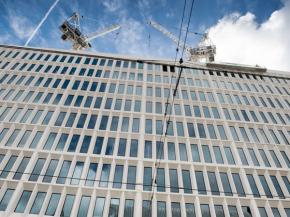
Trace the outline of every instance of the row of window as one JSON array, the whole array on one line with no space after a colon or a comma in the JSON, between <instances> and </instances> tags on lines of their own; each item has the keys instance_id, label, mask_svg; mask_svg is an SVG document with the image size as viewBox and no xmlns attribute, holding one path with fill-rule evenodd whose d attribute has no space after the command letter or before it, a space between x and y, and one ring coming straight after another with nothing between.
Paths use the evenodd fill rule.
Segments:
<instances>
[{"instance_id":1,"label":"row of window","mask_svg":"<svg viewBox=\"0 0 290 217\"><path fill-rule=\"evenodd\" d=\"M107 199L103 197L98 197L94 198L83 194L80 199L76 199L77 196L73 194L63 194L54 192L50 194L42 191L34 192L30 190L23 190L17 202L13 207L12 202L12 198L15 198L15 189L7 188L0 202L0 211L5 211L7 207L14 208L14 213L20 213L39 214L43 213L48 216L54 216L60 211L59 216L63 217L67 217L71 216L73 210L77 210L77 217L90 216L99 217L103 217L104 211L104 207L107 207L106 203L109 203L108 217L116 217L120 216L129 217L134 217L134 199L125 199L124 203L121 203L119 198L113 198ZM184 205L186 217L196 217L196 208L200 208L201 217L211 217L214 211L216 217L225 217L225 213L232 217L240 217L238 210L239 208L245 217L252 217L252 213L249 206L223 205L215 204L211 210L209 204L202 204L198 207L196 204L190 203L181 204L180 202L174 202L168 203L165 201L156 201L156 213L158 217L166 217L168 211L167 206L170 206L171 217L181 217L181 210ZM271 216L270 211L274 217L281 217L281 212L285 213L288 217L290 214L290 208L280 209L272 207L266 211L265 207L258 207L259 213L261 217L268 217L267 211ZM142 217L151 217L153 208L152 209L151 201L143 200L142 203ZM119 209L122 204L124 204L124 209ZM123 214L120 213L120 210L123 210ZM59 206L62 209L58 209Z\"/></svg>"},{"instance_id":2,"label":"row of window","mask_svg":"<svg viewBox=\"0 0 290 217\"><path fill-rule=\"evenodd\" d=\"M98 109L100 108L119 111L130 111L141 112L141 100L121 99L115 99L108 97L105 101L103 97L98 97L68 94L67 98L62 100L64 94L60 93L48 93L40 92L36 93L33 91L29 91L25 96L25 90L20 90L16 94L14 89L10 89L3 97L3 100L8 100L28 102L32 98L33 103L49 104L57 105L62 104L66 106L82 107L87 108L94 108ZM278 113L266 112L261 111L257 112L253 110L241 109L233 109L223 108L222 110L225 117L228 120L263 123L280 124L287 125L290 120L290 115ZM181 104L174 104L172 109L168 104L167 112L168 114L173 113L178 116L185 114L185 116L189 117L217 119L221 118L219 110L215 107L201 106L194 105L191 109L191 105L184 105L182 110ZM146 101L145 112L150 113L163 114L165 110L166 106L160 102ZM0 89L0 97L4 93L5 89ZM133 106L133 101L134 103L134 109Z\"/></svg>"},{"instance_id":3,"label":"row of window","mask_svg":"<svg viewBox=\"0 0 290 217\"><path fill-rule=\"evenodd\" d=\"M136 166L113 165L104 163L102 165L95 162L87 163L83 161L75 161L65 160L61 161L57 159L46 160L45 158L38 158L35 162L30 161L30 157L18 157L12 154L6 164L1 171L0 178L3 179L9 178L9 174L11 174L11 178L15 180L41 181L44 183L51 183L77 185L107 187L111 184L112 188L124 188L134 190L136 185L141 184L136 182ZM220 172L195 170L193 174L189 169L180 169L166 168L158 167L156 173L156 186L158 192L166 192L191 194L196 192L203 195L220 195L245 197L253 196L258 198L262 196L269 198L275 198L286 199L285 195L290 195L290 182L286 175L253 174L246 174L246 178L252 192L245 192L245 181L242 181L241 174L233 172ZM153 167L144 167L143 174L143 191L152 191ZM17 160L18 166L16 170L12 169ZM194 185L192 178L195 175L195 179ZM0 155L0 160L5 156ZM210 185L205 185L207 181ZM191 186L196 185L196 189ZM29 168L33 168L31 171Z\"/></svg>"},{"instance_id":4,"label":"row of window","mask_svg":"<svg viewBox=\"0 0 290 217\"><path fill-rule=\"evenodd\" d=\"M47 62L48 61L57 62L64 63L62 62L68 63L90 65L94 66L96 65L101 66L105 66L119 68L129 68L133 69L137 68L141 70L147 68L148 72L153 70L158 72L162 71L163 72L173 72L178 71L172 66L162 65L157 64L153 64L147 63L145 64L140 61L139 62L131 61L126 61L107 59L88 57L84 57L69 55L64 55L56 54L56 55L40 53L33 53L25 52L21 57L21 59L43 61ZM240 73L213 71L189 69L190 68L184 68L184 71L188 74L198 75L205 74L203 75L220 76L227 77L231 76L233 78L238 78L263 81L268 81L287 84L288 80L287 79L277 78L269 76L250 74L247 73L245 74ZM12 50L1 50L0 57L2 56L5 58L16 58L20 53L20 51L13 52ZM4 69L9 63L3 63L2 69ZM13 67L15 67L20 63L16 63L17 65Z\"/></svg>"},{"instance_id":5,"label":"row of window","mask_svg":"<svg viewBox=\"0 0 290 217\"><path fill-rule=\"evenodd\" d=\"M106 90L107 83L101 83L98 86L98 82L92 82L86 81L76 80L70 84L70 79L63 80L59 78L46 78L42 77L36 78L32 76L27 77L23 75L18 77L17 75L11 75L9 78L9 74L4 74L0 80L0 84L3 83L19 85L32 85L36 87L46 87L66 89L69 87L73 90L94 91L100 86L98 90L100 92L105 92L122 94L125 93L125 89L126 85L122 84L111 83L107 91ZM271 108L284 108L284 107L279 98L275 98L275 103L271 98L267 97L265 101L265 96L261 96L257 97L251 96L252 103L246 95L242 95L241 97L237 94L234 95L218 93L217 96L221 104L225 104L246 105L261 106ZM198 100L203 101L215 102L214 95L210 92L206 93L199 91L197 96L196 91L190 91L190 95L192 100L194 101ZM138 95L142 95L142 86L137 85L134 92L134 85L128 85L126 90L126 94L133 94ZM162 89L159 87L155 87L154 93L155 97L162 97L162 91L163 93L163 97L166 98L169 94L169 88ZM186 100L190 99L187 90L181 90L181 94L177 90L176 98L182 98ZM146 90L146 96L153 96L153 87L148 86ZM284 99L286 104L290 107L289 101L286 99ZM16 77L18 79L15 81Z\"/></svg>"},{"instance_id":6,"label":"row of window","mask_svg":"<svg viewBox=\"0 0 290 217\"><path fill-rule=\"evenodd\" d=\"M140 118L137 117L115 116L104 115L99 117L98 114L94 114L71 112L66 112L62 111L58 112L34 109L17 108L16 110L11 107L7 107L0 111L0 121L25 123L30 124L35 124L50 125L60 127L73 127L83 129L94 129L136 133L140 132ZM283 129L263 128L256 129L252 127L240 126L229 126L229 131L233 140L239 142L269 144L290 144L287 137L290 135L290 131L285 132L284 134ZM214 140L218 139L225 140L229 140L229 136L227 134L223 125L196 123L191 123L187 122L184 126L184 122L176 120L177 121L169 121L167 126L167 135L172 136L176 135L180 137L189 137L194 138L198 137L202 139L210 139ZM150 135L151 134L162 135L163 133L164 125L162 120L145 119L145 133Z\"/></svg>"},{"instance_id":7,"label":"row of window","mask_svg":"<svg viewBox=\"0 0 290 217\"><path fill-rule=\"evenodd\" d=\"M0 121L25 123L32 124L52 125L59 127L73 127L83 129L93 129L125 132L140 133L140 118L135 117L131 118L131 117L110 116L106 115L100 116L96 114L92 114L72 112L71 113L63 112L57 112L34 109L29 109L25 110L21 108L12 111L12 107L7 107L0 113ZM198 137L202 139L210 139L214 140L218 139L225 140L229 140L223 125L219 125L198 123L188 123L184 124L183 122L175 121L169 121L167 127L167 135L172 136L176 135L180 137L189 137L194 138ZM248 143L250 142L254 143L269 144L285 144L289 145L289 141L287 138L287 133L285 134L282 129L262 128L257 129L239 126L240 127L229 126L229 131L233 140L237 142L242 141ZM162 120L145 119L145 133L150 135L151 134L162 135L164 126ZM290 131L288 131L288 135L290 135Z\"/></svg>"},{"instance_id":8,"label":"row of window","mask_svg":"<svg viewBox=\"0 0 290 217\"><path fill-rule=\"evenodd\" d=\"M237 147L237 154L233 154L231 146L213 146L192 144L189 146L185 143L176 144L172 142L168 142L166 146L161 142L152 143L152 141L146 140L144 144L144 158L151 159L161 159L186 161L212 163L234 165L238 164L235 156L239 156L240 161L242 165L273 167L281 168L286 166L290 169L290 161L285 151L281 150L280 153L272 149L258 149ZM33 132L32 130L21 131L20 129L16 129L10 132L8 128L4 128L0 133L0 140L3 141L3 145L9 147L14 146L20 148L27 148L59 151L63 151L81 153L88 153L97 154L133 157L137 157L139 144L138 139L132 139L128 141L124 138L117 139L113 137L105 138L101 136L97 136L94 140L92 135L86 135L63 133L51 132L47 135L42 131ZM5 136L11 135L5 139ZM42 143L39 141L45 141Z\"/></svg>"}]
</instances>

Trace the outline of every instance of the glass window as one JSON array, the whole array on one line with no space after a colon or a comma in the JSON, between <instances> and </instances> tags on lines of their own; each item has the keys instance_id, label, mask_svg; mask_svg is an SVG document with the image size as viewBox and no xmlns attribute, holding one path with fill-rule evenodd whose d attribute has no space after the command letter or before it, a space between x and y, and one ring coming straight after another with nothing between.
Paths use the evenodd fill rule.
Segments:
<instances>
[{"instance_id":1,"label":"glass window","mask_svg":"<svg viewBox=\"0 0 290 217\"><path fill-rule=\"evenodd\" d=\"M259 152L261 156L266 167L270 167L271 166L266 155L265 151L263 149L259 149Z\"/></svg>"},{"instance_id":2,"label":"glass window","mask_svg":"<svg viewBox=\"0 0 290 217\"><path fill-rule=\"evenodd\" d=\"M268 217L267 213L264 207L258 207L258 208L260 215L260 216L267 217Z\"/></svg>"},{"instance_id":3,"label":"glass window","mask_svg":"<svg viewBox=\"0 0 290 217\"><path fill-rule=\"evenodd\" d=\"M181 212L180 203L176 202L171 202L171 211L172 217L181 217Z\"/></svg>"},{"instance_id":4,"label":"glass window","mask_svg":"<svg viewBox=\"0 0 290 217\"><path fill-rule=\"evenodd\" d=\"M200 206L202 217L211 217L210 209L208 204L201 204Z\"/></svg>"},{"instance_id":5,"label":"glass window","mask_svg":"<svg viewBox=\"0 0 290 217\"><path fill-rule=\"evenodd\" d=\"M235 164L234 156L233 158L232 152L230 147L224 147L224 149L228 163L233 165L234 164Z\"/></svg>"},{"instance_id":6,"label":"glass window","mask_svg":"<svg viewBox=\"0 0 290 217\"><path fill-rule=\"evenodd\" d=\"M241 161L243 165L248 165L248 162L243 149L241 148L237 148L238 153L240 157Z\"/></svg>"},{"instance_id":7,"label":"glass window","mask_svg":"<svg viewBox=\"0 0 290 217\"><path fill-rule=\"evenodd\" d=\"M52 193L50 198L49 203L46 210L45 215L54 216L57 208L58 206L59 200L61 195L59 194L61 193Z\"/></svg>"},{"instance_id":8,"label":"glass window","mask_svg":"<svg viewBox=\"0 0 290 217\"><path fill-rule=\"evenodd\" d=\"M208 179L210 184L211 190L212 195L220 195L220 192L218 186L216 177L215 172L209 172L207 173L208 175Z\"/></svg>"},{"instance_id":9,"label":"glass window","mask_svg":"<svg viewBox=\"0 0 290 217\"><path fill-rule=\"evenodd\" d=\"M157 191L161 192L165 192L165 172L163 168L157 168L156 182L157 184Z\"/></svg>"},{"instance_id":10,"label":"glass window","mask_svg":"<svg viewBox=\"0 0 290 217\"><path fill-rule=\"evenodd\" d=\"M113 184L113 188L121 188L122 184L123 172L123 165L116 165L115 168L114 179Z\"/></svg>"},{"instance_id":11,"label":"glass window","mask_svg":"<svg viewBox=\"0 0 290 217\"><path fill-rule=\"evenodd\" d=\"M111 200L109 211L109 217L118 217L119 209L119 203L120 203L119 199L113 198Z\"/></svg>"},{"instance_id":12,"label":"glass window","mask_svg":"<svg viewBox=\"0 0 290 217\"><path fill-rule=\"evenodd\" d=\"M175 193L179 192L178 178L177 171L176 169L169 169L170 186L170 191L173 192L177 192Z\"/></svg>"},{"instance_id":13,"label":"glass window","mask_svg":"<svg viewBox=\"0 0 290 217\"><path fill-rule=\"evenodd\" d=\"M242 206L242 210L244 217L252 217L252 213L250 207L248 206Z\"/></svg>"},{"instance_id":14,"label":"glass window","mask_svg":"<svg viewBox=\"0 0 290 217\"><path fill-rule=\"evenodd\" d=\"M200 194L207 194L206 189L205 183L204 180L203 172L201 171L195 171L196 180L198 192Z\"/></svg>"},{"instance_id":15,"label":"glass window","mask_svg":"<svg viewBox=\"0 0 290 217\"><path fill-rule=\"evenodd\" d=\"M77 161L75 166L73 174L71 179L70 184L74 185L78 185L80 181L81 175L83 170L84 164L84 162Z\"/></svg>"},{"instance_id":16,"label":"glass window","mask_svg":"<svg viewBox=\"0 0 290 217\"><path fill-rule=\"evenodd\" d=\"M43 182L45 182L50 183L52 179L56 168L57 168L58 160L56 160L52 159L50 162L45 174L43 178Z\"/></svg>"},{"instance_id":17,"label":"glass window","mask_svg":"<svg viewBox=\"0 0 290 217\"><path fill-rule=\"evenodd\" d=\"M202 145L202 149L204 157L205 162L208 163L212 163L212 160L210 152L209 147L208 145Z\"/></svg>"},{"instance_id":18,"label":"glass window","mask_svg":"<svg viewBox=\"0 0 290 217\"><path fill-rule=\"evenodd\" d=\"M88 210L90 203L90 197L88 196L82 196L78 211L78 215L76 216L80 217L87 216Z\"/></svg>"},{"instance_id":19,"label":"glass window","mask_svg":"<svg viewBox=\"0 0 290 217\"><path fill-rule=\"evenodd\" d=\"M166 217L166 202L158 201L157 202L157 216L160 217Z\"/></svg>"},{"instance_id":20,"label":"glass window","mask_svg":"<svg viewBox=\"0 0 290 217\"><path fill-rule=\"evenodd\" d=\"M233 195L232 192L231 186L228 178L227 173L221 172L220 171L220 175L224 191L224 194L227 196L231 196Z\"/></svg>"},{"instance_id":21,"label":"glass window","mask_svg":"<svg viewBox=\"0 0 290 217\"><path fill-rule=\"evenodd\" d=\"M216 163L223 164L224 163L221 151L219 146L213 146L214 156L215 154Z\"/></svg>"},{"instance_id":22,"label":"glass window","mask_svg":"<svg viewBox=\"0 0 290 217\"><path fill-rule=\"evenodd\" d=\"M151 207L152 209L151 205L151 201L147 200L143 200L142 205L142 217L150 217L152 216L152 212L151 209L152 211Z\"/></svg>"},{"instance_id":23,"label":"glass window","mask_svg":"<svg viewBox=\"0 0 290 217\"><path fill-rule=\"evenodd\" d=\"M151 191L152 185L152 168L150 167L146 167L144 168L143 183L143 190L146 191Z\"/></svg>"},{"instance_id":24,"label":"glass window","mask_svg":"<svg viewBox=\"0 0 290 217\"><path fill-rule=\"evenodd\" d=\"M191 184L190 171L188 170L182 170L183 187L184 193L192 193L192 188Z\"/></svg>"},{"instance_id":25,"label":"glass window","mask_svg":"<svg viewBox=\"0 0 290 217\"><path fill-rule=\"evenodd\" d=\"M18 213L24 213L25 210L27 205L32 192L30 191L24 190L22 193L22 194L15 209L15 212Z\"/></svg>"},{"instance_id":26,"label":"glass window","mask_svg":"<svg viewBox=\"0 0 290 217\"><path fill-rule=\"evenodd\" d=\"M276 154L275 154L274 150L269 150L270 154L271 155L274 162L276 166L276 167L281 168L282 167L278 159Z\"/></svg>"},{"instance_id":27,"label":"glass window","mask_svg":"<svg viewBox=\"0 0 290 217\"><path fill-rule=\"evenodd\" d=\"M75 152L76 150L77 145L79 141L80 135L73 135L68 148L68 152Z\"/></svg>"},{"instance_id":28,"label":"glass window","mask_svg":"<svg viewBox=\"0 0 290 217\"><path fill-rule=\"evenodd\" d=\"M67 194L65 198L65 199L61 212L60 216L63 217L70 217L71 215L71 213L73 206L75 198L75 196L73 195Z\"/></svg>"},{"instance_id":29,"label":"glass window","mask_svg":"<svg viewBox=\"0 0 290 217\"><path fill-rule=\"evenodd\" d=\"M247 174L247 178L251 188L252 192L255 198L256 197L260 197L260 195L255 181L253 175L249 174Z\"/></svg>"},{"instance_id":30,"label":"glass window","mask_svg":"<svg viewBox=\"0 0 290 217\"><path fill-rule=\"evenodd\" d=\"M232 173L232 175L236 189L239 196L244 197L245 195L244 189L239 175L238 173Z\"/></svg>"},{"instance_id":31,"label":"glass window","mask_svg":"<svg viewBox=\"0 0 290 217\"><path fill-rule=\"evenodd\" d=\"M99 185L101 187L107 187L108 185L109 178L111 166L110 164L103 164L103 166L100 180Z\"/></svg>"},{"instance_id":32,"label":"glass window","mask_svg":"<svg viewBox=\"0 0 290 217\"><path fill-rule=\"evenodd\" d=\"M279 208L276 208L272 207L271 209L274 217L281 217L280 213L278 209Z\"/></svg>"},{"instance_id":33,"label":"glass window","mask_svg":"<svg viewBox=\"0 0 290 217\"><path fill-rule=\"evenodd\" d=\"M17 158L17 156L13 155L9 158L9 159L7 163L2 171L1 176L0 174L0 178L4 179L5 178L7 177L13 166Z\"/></svg>"},{"instance_id":34,"label":"glass window","mask_svg":"<svg viewBox=\"0 0 290 217\"><path fill-rule=\"evenodd\" d=\"M261 183L266 196L269 198L273 198L272 194L267 182L265 177L263 176L265 175L259 175L259 179Z\"/></svg>"},{"instance_id":35,"label":"glass window","mask_svg":"<svg viewBox=\"0 0 290 217\"><path fill-rule=\"evenodd\" d=\"M204 125L200 123L197 124L199 135L200 138L206 138L206 133L205 132Z\"/></svg>"},{"instance_id":36,"label":"glass window","mask_svg":"<svg viewBox=\"0 0 290 217\"><path fill-rule=\"evenodd\" d=\"M281 197L282 199L285 198L284 194L276 177L277 176L272 176L274 175L270 176L271 179L277 193L280 199Z\"/></svg>"},{"instance_id":37,"label":"glass window","mask_svg":"<svg viewBox=\"0 0 290 217\"><path fill-rule=\"evenodd\" d=\"M168 160L175 160L176 159L175 154L175 144L171 142L168 142L167 146L168 144Z\"/></svg>"},{"instance_id":38,"label":"glass window","mask_svg":"<svg viewBox=\"0 0 290 217\"><path fill-rule=\"evenodd\" d=\"M138 140L134 139L131 140L130 153L130 157L137 157L138 151Z\"/></svg>"},{"instance_id":39,"label":"glass window","mask_svg":"<svg viewBox=\"0 0 290 217\"><path fill-rule=\"evenodd\" d=\"M186 212L186 217L195 217L196 215L195 216L195 211L194 204L188 203L185 204Z\"/></svg>"},{"instance_id":40,"label":"glass window","mask_svg":"<svg viewBox=\"0 0 290 217\"><path fill-rule=\"evenodd\" d=\"M93 215L95 217L103 217L103 213L105 201L105 198L98 197L97 199L96 197L96 199Z\"/></svg>"},{"instance_id":41,"label":"glass window","mask_svg":"<svg viewBox=\"0 0 290 217\"><path fill-rule=\"evenodd\" d=\"M69 169L71 165L71 161L64 160L60 171L56 181L56 183L63 184L65 183L67 175L68 175Z\"/></svg>"},{"instance_id":42,"label":"glass window","mask_svg":"<svg viewBox=\"0 0 290 217\"><path fill-rule=\"evenodd\" d=\"M31 175L30 176L29 181L37 181L38 178L41 172L45 162L45 159L39 158L41 159L38 159L35 165Z\"/></svg>"},{"instance_id":43,"label":"glass window","mask_svg":"<svg viewBox=\"0 0 290 217\"><path fill-rule=\"evenodd\" d=\"M96 140L93 152L93 154L100 154L101 152L103 143L104 137L97 137Z\"/></svg>"},{"instance_id":44,"label":"glass window","mask_svg":"<svg viewBox=\"0 0 290 217\"><path fill-rule=\"evenodd\" d=\"M253 162L255 166L260 166L260 165L257 158L254 150L250 148L248 150L250 154L252 161Z\"/></svg>"},{"instance_id":45,"label":"glass window","mask_svg":"<svg viewBox=\"0 0 290 217\"><path fill-rule=\"evenodd\" d=\"M144 153L144 158L152 158L152 142L147 140L145 142L144 150L145 148Z\"/></svg>"},{"instance_id":46,"label":"glass window","mask_svg":"<svg viewBox=\"0 0 290 217\"><path fill-rule=\"evenodd\" d=\"M189 137L193 137L193 138L197 136L195 134L194 125L191 123L187 123L188 133Z\"/></svg>"},{"instance_id":47,"label":"glass window","mask_svg":"<svg viewBox=\"0 0 290 217\"><path fill-rule=\"evenodd\" d=\"M127 184L126 188L129 189L135 189L136 179L136 166L128 166Z\"/></svg>"},{"instance_id":48,"label":"glass window","mask_svg":"<svg viewBox=\"0 0 290 217\"><path fill-rule=\"evenodd\" d=\"M200 162L200 157L199 153L198 146L197 144L191 144L191 150L192 158L193 162Z\"/></svg>"},{"instance_id":49,"label":"glass window","mask_svg":"<svg viewBox=\"0 0 290 217\"><path fill-rule=\"evenodd\" d=\"M229 206L228 207L229 213L231 217L239 217L238 212L236 206L231 206L233 205Z\"/></svg>"},{"instance_id":50,"label":"glass window","mask_svg":"<svg viewBox=\"0 0 290 217\"><path fill-rule=\"evenodd\" d=\"M106 150L105 154L108 155L112 155L114 151L115 142L115 138L110 138L112 137L108 138Z\"/></svg>"},{"instance_id":51,"label":"glass window","mask_svg":"<svg viewBox=\"0 0 290 217\"><path fill-rule=\"evenodd\" d=\"M7 189L4 195L1 200L0 205L0 211L5 211L9 203L14 192L14 189Z\"/></svg>"},{"instance_id":52,"label":"glass window","mask_svg":"<svg viewBox=\"0 0 290 217\"><path fill-rule=\"evenodd\" d=\"M90 163L89 169L86 179L85 185L90 186L94 186L96 174L98 165L97 163Z\"/></svg>"},{"instance_id":53,"label":"glass window","mask_svg":"<svg viewBox=\"0 0 290 217\"><path fill-rule=\"evenodd\" d=\"M124 217L133 217L134 215L134 200L130 199L126 199L125 202L124 213Z\"/></svg>"},{"instance_id":54,"label":"glass window","mask_svg":"<svg viewBox=\"0 0 290 217\"><path fill-rule=\"evenodd\" d=\"M30 212L30 214L39 214L43 204L44 200L46 196L46 193L44 192L37 192L37 193L32 206Z\"/></svg>"},{"instance_id":55,"label":"glass window","mask_svg":"<svg viewBox=\"0 0 290 217\"><path fill-rule=\"evenodd\" d=\"M164 159L164 143L159 141L157 141L156 144L156 159Z\"/></svg>"},{"instance_id":56,"label":"glass window","mask_svg":"<svg viewBox=\"0 0 290 217\"><path fill-rule=\"evenodd\" d=\"M216 217L225 217L224 210L223 211L223 206L221 205L214 205L214 206Z\"/></svg>"},{"instance_id":57,"label":"glass window","mask_svg":"<svg viewBox=\"0 0 290 217\"><path fill-rule=\"evenodd\" d=\"M88 129L94 129L95 127L96 122L97 118L97 115L91 115L88 125Z\"/></svg>"}]
</instances>

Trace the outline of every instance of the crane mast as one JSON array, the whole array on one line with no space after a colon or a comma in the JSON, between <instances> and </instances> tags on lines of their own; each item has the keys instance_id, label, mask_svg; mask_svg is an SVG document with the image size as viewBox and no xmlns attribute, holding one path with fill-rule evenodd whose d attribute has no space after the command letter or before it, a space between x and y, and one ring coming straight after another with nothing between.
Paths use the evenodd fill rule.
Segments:
<instances>
[{"instance_id":1,"label":"crane mast","mask_svg":"<svg viewBox=\"0 0 290 217\"><path fill-rule=\"evenodd\" d=\"M90 41L98 37L100 37L111 32L116 30L120 28L120 26L118 25L113 25L100 31L95 32L88 35L84 35L81 31L80 23L79 14L75 13L73 13L73 15L63 22L63 23L60 27L61 32L63 33L61 37L64 41L70 40L73 44L73 46L72 46L74 50L79 50L89 48L91 47Z\"/></svg>"},{"instance_id":2,"label":"crane mast","mask_svg":"<svg viewBox=\"0 0 290 217\"><path fill-rule=\"evenodd\" d=\"M183 48L184 47L187 52L190 61L194 62L198 62L204 59L208 62L213 62L215 58L216 51L216 47L210 40L207 33L202 34L203 36L201 40L198 44L197 47L193 48L182 41L177 39L174 35L161 25L154 21L150 21L149 24L156 29L172 40L177 44L179 48Z\"/></svg>"}]
</instances>

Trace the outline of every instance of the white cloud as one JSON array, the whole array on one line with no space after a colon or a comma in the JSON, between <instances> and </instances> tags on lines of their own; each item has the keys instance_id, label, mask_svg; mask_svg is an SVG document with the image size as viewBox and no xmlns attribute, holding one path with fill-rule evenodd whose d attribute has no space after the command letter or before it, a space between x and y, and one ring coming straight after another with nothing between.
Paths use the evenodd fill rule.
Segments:
<instances>
[{"instance_id":1,"label":"white cloud","mask_svg":"<svg viewBox=\"0 0 290 217\"><path fill-rule=\"evenodd\" d=\"M33 29L34 26L32 24L26 17L19 15L18 16L16 12L10 11L9 14L9 19L8 17L9 24L15 35L20 39L27 39L30 35L32 33Z\"/></svg>"},{"instance_id":2,"label":"white cloud","mask_svg":"<svg viewBox=\"0 0 290 217\"><path fill-rule=\"evenodd\" d=\"M290 42L289 38L290 32L290 1L286 0L283 8L273 12L269 18L260 25L256 22L254 14L248 12L244 15L234 13L226 16L219 20L217 24L208 29L210 38L217 47L216 61L220 61L247 64L256 64L264 66L268 68L280 70L290 70Z\"/></svg>"},{"instance_id":3,"label":"white cloud","mask_svg":"<svg viewBox=\"0 0 290 217\"><path fill-rule=\"evenodd\" d=\"M115 12L122 7L122 1L120 0L105 0L103 1L102 2L102 3L106 10L110 12Z\"/></svg>"}]
</instances>

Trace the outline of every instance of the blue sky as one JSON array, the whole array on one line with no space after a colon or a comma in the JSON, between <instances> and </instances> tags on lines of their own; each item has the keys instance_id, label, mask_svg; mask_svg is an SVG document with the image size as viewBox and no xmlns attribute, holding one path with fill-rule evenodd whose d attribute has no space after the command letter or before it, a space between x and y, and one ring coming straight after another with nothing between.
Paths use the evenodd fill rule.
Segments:
<instances>
[{"instance_id":1,"label":"blue sky","mask_svg":"<svg viewBox=\"0 0 290 217\"><path fill-rule=\"evenodd\" d=\"M96 39L92 42L93 47L91 51L128 54L141 56L163 58L174 58L176 45L162 34L145 23L151 19L157 21L177 36L184 0L105 0L101 1L93 0L60 0L29 44L29 46L71 49L71 43L61 41L58 26L75 11L84 16L81 20L82 32L89 33L114 24L121 24L120 30ZM274 41L274 47L282 39L275 35L265 41L265 46L261 45L254 52L250 49L259 41L264 41L263 32L268 35L264 28L271 24L271 32L278 30L272 28L284 29L290 25L288 21L290 12L289 0L195 0L191 22L189 28L193 31L201 32L209 31L212 40L217 46L217 56L219 61L266 65L279 69L290 70L290 64L285 66L278 62L270 64L268 60L263 62L258 58L244 58L253 53L258 55L268 47L269 41ZM55 0L0 0L0 27L1 31L0 38L0 43L9 44L24 45L33 31ZM250 51L246 52L237 51L238 55L232 55L232 48L239 49L236 44L242 44L245 38L249 39L253 38L256 40L247 40ZM196 35L189 34L188 44L194 46L199 39ZM187 22L191 0L187 0L187 6L185 20ZM276 52L283 57L290 53L281 49ZM286 44L290 49L289 40L283 38L281 43ZM273 24L284 22L279 28ZM275 22L272 24L273 16ZM275 16L278 12L279 17Z\"/></svg>"}]
</instances>

